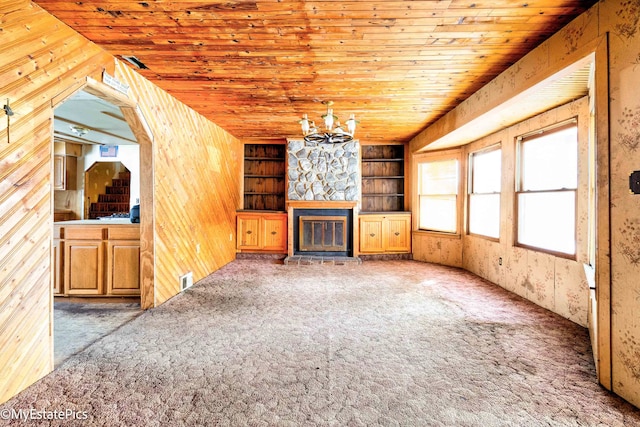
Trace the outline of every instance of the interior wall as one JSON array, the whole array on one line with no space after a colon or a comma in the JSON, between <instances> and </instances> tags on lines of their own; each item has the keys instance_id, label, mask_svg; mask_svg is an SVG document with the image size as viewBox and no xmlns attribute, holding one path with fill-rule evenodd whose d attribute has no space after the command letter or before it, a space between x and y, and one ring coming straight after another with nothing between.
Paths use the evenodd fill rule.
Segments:
<instances>
[{"instance_id":1,"label":"interior wall","mask_svg":"<svg viewBox=\"0 0 640 427\"><path fill-rule=\"evenodd\" d=\"M130 205L132 206L138 203L140 198L140 150L138 145L125 145L119 146L117 156L112 158L104 158L100 157L100 151L99 146L93 145L85 147L85 154L83 158L83 164L78 167L82 167L85 172L96 162L112 162L119 161L128 169L131 175L130 190ZM83 202L87 203L87 193ZM91 201L97 201L92 196ZM87 206L84 208L88 210ZM99 194L99 192L94 194Z\"/></svg>"},{"instance_id":2,"label":"interior wall","mask_svg":"<svg viewBox=\"0 0 640 427\"><path fill-rule=\"evenodd\" d=\"M241 142L224 130L149 82L123 63L117 62L115 77L129 85L153 136L154 227L155 239L155 305L160 304L180 292L179 276L191 271L195 282L233 260L236 254L236 211L240 206L240 173L243 160L243 147Z\"/></svg>"},{"instance_id":3,"label":"interior wall","mask_svg":"<svg viewBox=\"0 0 640 427\"><path fill-rule=\"evenodd\" d=\"M58 101L82 87L88 76L100 82L103 69L131 86L155 138L153 146L154 168L156 264L155 305L178 293L178 275L190 269L196 281L235 258L235 212L239 205L239 179L241 142L165 93L125 66L116 62L115 58L85 39L34 4L27 2L2 2L0 6L2 29L0 33L0 89L2 104L8 99L14 112L9 130L4 119L0 122L0 294L0 402L4 401L51 371L53 367L51 266L53 203L51 184L52 168L52 100Z\"/></svg>"},{"instance_id":4,"label":"interior wall","mask_svg":"<svg viewBox=\"0 0 640 427\"><path fill-rule=\"evenodd\" d=\"M104 162L97 162L90 165L89 169L84 172L85 178L85 183L83 192L85 200L84 207L87 214L90 207L90 203L98 203L99 195L106 193L106 187L111 185L114 178L118 178L119 173L127 170L125 166L119 161L106 161ZM89 218L86 214L84 218Z\"/></svg>"},{"instance_id":5,"label":"interior wall","mask_svg":"<svg viewBox=\"0 0 640 427\"><path fill-rule=\"evenodd\" d=\"M569 24L411 141L411 152L416 152L436 140L531 86L531 82L540 81L608 42L608 55L596 57L596 75L606 70L605 87L608 81L608 93L597 93L600 100L608 101L608 108L596 108L598 151L597 189L598 207L598 242L596 275L598 304L601 312L610 315L599 319L598 339L601 343L598 362L601 383L635 405L640 407L640 322L637 314L640 310L640 197L629 192L629 176L632 171L640 169L640 54L640 7L638 3L621 0L603 0Z\"/></svg>"},{"instance_id":6,"label":"interior wall","mask_svg":"<svg viewBox=\"0 0 640 427\"><path fill-rule=\"evenodd\" d=\"M469 153L500 143L502 150L502 165L500 238L498 242L481 237L467 234L463 234L463 268L468 270L500 286L586 327L589 299L589 287L585 278L583 264L588 262L588 183L589 112L587 97L561 107L554 109L467 145L464 150L464 158L468 159ZM578 117L578 147L577 232L576 261L550 254L514 246L515 236L514 226L516 149L516 137L574 117ZM469 190L465 186L464 195ZM501 257L502 265L498 262Z\"/></svg>"},{"instance_id":7,"label":"interior wall","mask_svg":"<svg viewBox=\"0 0 640 427\"><path fill-rule=\"evenodd\" d=\"M610 131L611 281L611 334L612 390L640 407L640 315L640 227L640 195L632 194L629 188L629 176L631 172L640 170L640 6L637 1L629 2L623 0L602 2L600 17L601 32L607 31L611 32L609 39Z\"/></svg>"},{"instance_id":8,"label":"interior wall","mask_svg":"<svg viewBox=\"0 0 640 427\"><path fill-rule=\"evenodd\" d=\"M51 257L53 197L51 186L53 141L52 134L53 111L51 101L55 96L89 76L98 77L104 67L113 69L113 59L36 6L26 2L3 2L0 6L2 29L0 33L0 82L1 104L5 104L8 98L15 115L11 117L9 128L4 113L0 122L0 267L0 403L46 374L53 368L52 323Z\"/></svg>"}]
</instances>

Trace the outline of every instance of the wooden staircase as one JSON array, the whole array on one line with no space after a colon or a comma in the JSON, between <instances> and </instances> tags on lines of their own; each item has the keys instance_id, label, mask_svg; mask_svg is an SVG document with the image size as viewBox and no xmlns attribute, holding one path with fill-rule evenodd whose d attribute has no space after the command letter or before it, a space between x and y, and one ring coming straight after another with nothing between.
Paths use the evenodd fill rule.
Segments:
<instances>
[{"instance_id":1,"label":"wooden staircase","mask_svg":"<svg viewBox=\"0 0 640 427\"><path fill-rule=\"evenodd\" d=\"M97 202L91 203L89 214L89 219L95 219L100 217L115 216L119 216L128 217L130 206L130 172L120 172L117 178L112 179L112 184L105 189L106 194L99 194Z\"/></svg>"}]
</instances>

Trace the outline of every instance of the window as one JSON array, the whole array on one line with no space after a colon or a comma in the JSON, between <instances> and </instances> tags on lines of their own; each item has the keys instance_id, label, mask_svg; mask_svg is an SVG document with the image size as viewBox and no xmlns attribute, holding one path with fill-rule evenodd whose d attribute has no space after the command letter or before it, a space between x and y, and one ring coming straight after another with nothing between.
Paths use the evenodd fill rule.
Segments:
<instances>
[{"instance_id":1,"label":"window","mask_svg":"<svg viewBox=\"0 0 640 427\"><path fill-rule=\"evenodd\" d=\"M568 255L576 255L576 206L578 154L577 143L577 127L574 119L571 123L519 138L518 146L519 156L519 175L517 193L517 244L537 248L551 252Z\"/></svg>"},{"instance_id":2,"label":"window","mask_svg":"<svg viewBox=\"0 0 640 427\"><path fill-rule=\"evenodd\" d=\"M419 210L418 229L451 233L457 233L458 204L457 200L459 183L459 163L457 159L448 159L418 163L418 186Z\"/></svg>"},{"instance_id":3,"label":"window","mask_svg":"<svg viewBox=\"0 0 640 427\"><path fill-rule=\"evenodd\" d=\"M472 153L469 158L468 209L468 233L499 239L500 230L500 202L501 180L501 150L498 146L477 152Z\"/></svg>"}]
</instances>

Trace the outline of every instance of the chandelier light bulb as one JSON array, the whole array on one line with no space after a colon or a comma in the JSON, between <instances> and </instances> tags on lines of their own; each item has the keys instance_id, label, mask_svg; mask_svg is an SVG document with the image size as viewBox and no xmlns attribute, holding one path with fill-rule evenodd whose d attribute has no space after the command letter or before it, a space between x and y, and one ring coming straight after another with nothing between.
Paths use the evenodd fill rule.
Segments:
<instances>
[{"instance_id":1,"label":"chandelier light bulb","mask_svg":"<svg viewBox=\"0 0 640 427\"><path fill-rule=\"evenodd\" d=\"M354 114L351 114L349 119L346 122L347 128L350 135L351 133L352 137L355 133L356 126L357 122L355 119L355 118Z\"/></svg>"},{"instance_id":2,"label":"chandelier light bulb","mask_svg":"<svg viewBox=\"0 0 640 427\"><path fill-rule=\"evenodd\" d=\"M331 131L333 127L334 120L333 115L333 109L329 108L328 108L326 114L324 118L325 123L325 127L327 131Z\"/></svg>"},{"instance_id":3,"label":"chandelier light bulb","mask_svg":"<svg viewBox=\"0 0 640 427\"><path fill-rule=\"evenodd\" d=\"M310 127L309 121L307 115L308 114L303 114L303 116L299 123L301 124L302 131L303 135L307 135L309 133Z\"/></svg>"},{"instance_id":4,"label":"chandelier light bulb","mask_svg":"<svg viewBox=\"0 0 640 427\"><path fill-rule=\"evenodd\" d=\"M315 143L344 143L352 141L355 131L357 122L353 113L345 123L346 131L342 126L330 107L334 103L331 101L322 102L327 106L326 114L322 115L325 127L325 131L319 131L316 127L313 121L309 120L307 114L304 114L299 122L301 126L303 136L305 141Z\"/></svg>"}]
</instances>

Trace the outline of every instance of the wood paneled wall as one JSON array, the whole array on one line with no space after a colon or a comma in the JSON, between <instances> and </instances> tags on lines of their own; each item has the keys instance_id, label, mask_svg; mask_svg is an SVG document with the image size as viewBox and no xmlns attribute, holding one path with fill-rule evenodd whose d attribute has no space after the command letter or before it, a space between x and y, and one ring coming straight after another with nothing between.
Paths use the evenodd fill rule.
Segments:
<instances>
[{"instance_id":1,"label":"wood paneled wall","mask_svg":"<svg viewBox=\"0 0 640 427\"><path fill-rule=\"evenodd\" d=\"M220 128L197 114L145 80L96 46L35 5L24 1L0 2L0 104L5 106L7 99L15 112L8 127L4 111L0 117L0 350L0 402L5 401L53 369L51 265L53 202L51 183L52 165L52 100L61 100L81 87L88 76L100 81L103 69L131 85L154 136L152 145L155 225L155 270L155 296L148 305L159 304L179 292L178 275L191 270L196 281L235 258L235 211L239 205L239 180L241 143Z\"/></svg>"},{"instance_id":2,"label":"wood paneled wall","mask_svg":"<svg viewBox=\"0 0 640 427\"><path fill-rule=\"evenodd\" d=\"M11 116L9 127L3 110L0 119L0 349L0 402L5 400L52 370L52 329L51 314L52 300L51 283L52 199L51 181L52 167L52 113L51 100L65 89L83 80L88 76L99 76L103 68L113 63L113 59L39 8L26 2L2 2L0 13L0 104L5 105L8 100L15 115Z\"/></svg>"},{"instance_id":3,"label":"wood paneled wall","mask_svg":"<svg viewBox=\"0 0 640 427\"><path fill-rule=\"evenodd\" d=\"M640 311L640 216L640 196L629 192L629 174L640 167L640 139L637 125L640 121L640 68L637 61L640 56L640 31L637 2L614 0L600 2L537 47L515 64L410 141L412 152L420 150L458 128L472 123L476 118L548 77L590 54L595 54L595 111L596 133L595 141L597 210L596 217L596 287L594 303L598 309L597 328L592 335L597 339L599 378L601 384L635 405L640 406L640 325L637 318Z\"/></svg>"},{"instance_id":4,"label":"wood paneled wall","mask_svg":"<svg viewBox=\"0 0 640 427\"><path fill-rule=\"evenodd\" d=\"M216 125L144 79L124 64L118 63L116 67L116 77L130 85L153 135L152 151L153 159L155 246L155 305L160 304L179 292L179 276L191 271L195 282L235 259L235 213L240 205L240 175L243 147L241 142ZM147 190L141 188L142 195Z\"/></svg>"}]
</instances>

